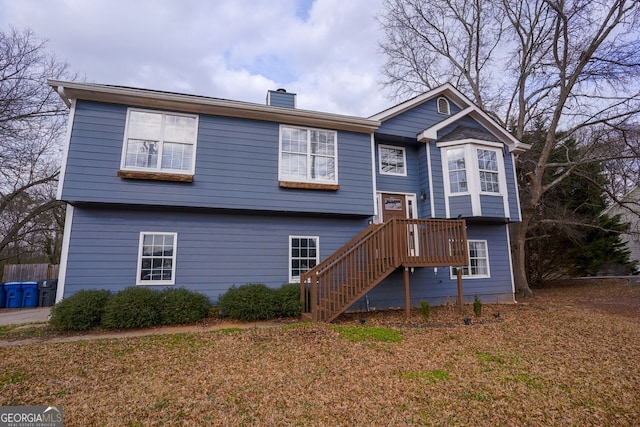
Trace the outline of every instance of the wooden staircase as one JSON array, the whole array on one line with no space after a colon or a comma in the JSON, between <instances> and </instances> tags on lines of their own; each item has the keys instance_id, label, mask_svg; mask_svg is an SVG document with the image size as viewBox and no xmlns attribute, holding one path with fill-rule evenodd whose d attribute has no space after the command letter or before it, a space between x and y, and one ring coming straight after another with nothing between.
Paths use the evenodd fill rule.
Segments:
<instances>
[{"instance_id":1,"label":"wooden staircase","mask_svg":"<svg viewBox=\"0 0 640 427\"><path fill-rule=\"evenodd\" d=\"M465 220L407 219L392 218L383 224L372 224L322 262L301 276L300 281L303 320L322 322L330 322L342 313L399 267L468 266L466 227Z\"/></svg>"}]
</instances>

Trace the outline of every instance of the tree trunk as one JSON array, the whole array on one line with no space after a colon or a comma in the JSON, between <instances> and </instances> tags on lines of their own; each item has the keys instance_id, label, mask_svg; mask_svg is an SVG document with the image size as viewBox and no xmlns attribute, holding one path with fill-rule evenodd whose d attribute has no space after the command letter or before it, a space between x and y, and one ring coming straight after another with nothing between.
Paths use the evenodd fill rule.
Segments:
<instances>
[{"instance_id":1,"label":"tree trunk","mask_svg":"<svg viewBox=\"0 0 640 427\"><path fill-rule=\"evenodd\" d=\"M528 219L525 224L525 217L522 222L510 224L509 230L511 237L512 254L513 260L513 270L516 296L529 297L534 295L529 286L526 271L527 252L526 251L526 238L528 223Z\"/></svg>"}]
</instances>

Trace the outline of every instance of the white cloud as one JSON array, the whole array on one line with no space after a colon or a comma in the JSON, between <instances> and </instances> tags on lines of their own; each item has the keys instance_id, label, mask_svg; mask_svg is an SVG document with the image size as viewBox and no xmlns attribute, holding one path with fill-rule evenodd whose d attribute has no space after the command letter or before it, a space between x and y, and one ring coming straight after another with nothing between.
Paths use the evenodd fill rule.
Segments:
<instances>
[{"instance_id":1,"label":"white cloud","mask_svg":"<svg viewBox=\"0 0 640 427\"><path fill-rule=\"evenodd\" d=\"M0 30L6 31L10 24L18 29L31 28L38 36L49 40L48 47L88 81L181 92L263 103L268 89L283 87L298 94L298 106L302 108L366 116L386 108L391 103L382 96L377 80L382 58L376 53L379 31L374 18L381 0L219 0L215 1L197 0L49 0L0 0Z\"/></svg>"}]
</instances>

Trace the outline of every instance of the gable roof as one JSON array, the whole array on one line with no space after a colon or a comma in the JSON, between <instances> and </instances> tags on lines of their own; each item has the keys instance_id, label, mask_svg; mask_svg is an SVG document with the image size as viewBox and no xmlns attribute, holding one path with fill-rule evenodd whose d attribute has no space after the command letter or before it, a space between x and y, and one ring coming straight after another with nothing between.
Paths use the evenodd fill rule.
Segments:
<instances>
[{"instance_id":1,"label":"gable roof","mask_svg":"<svg viewBox=\"0 0 640 427\"><path fill-rule=\"evenodd\" d=\"M472 139L484 141L493 141L498 142L496 137L492 134L486 130L467 126L458 126L450 132L439 139L438 142L445 142L469 139Z\"/></svg>"},{"instance_id":2,"label":"gable roof","mask_svg":"<svg viewBox=\"0 0 640 427\"><path fill-rule=\"evenodd\" d=\"M483 111L451 84L447 83L443 85L374 115L369 118L382 122L386 121L428 101L441 96L445 97L456 104L462 110L457 113L452 115L430 127L425 129L417 135L417 139L422 142L429 142L438 139L437 132L454 123L458 120L466 116L471 117L483 126L500 142L506 144L511 152L517 153L525 151L529 149L530 145L521 142L512 135L492 118Z\"/></svg>"},{"instance_id":3,"label":"gable roof","mask_svg":"<svg viewBox=\"0 0 640 427\"><path fill-rule=\"evenodd\" d=\"M380 122L374 119L297 109L272 106L253 103L201 96L120 86L52 80L48 80L48 84L55 90L67 105L71 106L71 100L78 99L181 111L186 112L207 114L269 121L296 125L317 127L371 134L380 127Z\"/></svg>"}]
</instances>

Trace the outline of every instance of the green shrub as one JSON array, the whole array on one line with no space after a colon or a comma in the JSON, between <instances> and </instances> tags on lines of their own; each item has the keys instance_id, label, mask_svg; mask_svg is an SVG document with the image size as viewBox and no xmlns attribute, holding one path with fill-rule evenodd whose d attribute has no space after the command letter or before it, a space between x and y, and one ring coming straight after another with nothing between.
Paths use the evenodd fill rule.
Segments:
<instances>
[{"instance_id":1,"label":"green shrub","mask_svg":"<svg viewBox=\"0 0 640 427\"><path fill-rule=\"evenodd\" d=\"M301 310L302 304L300 298L300 285L296 283L290 283L283 285L275 291L276 307L276 317L299 317L301 314Z\"/></svg>"},{"instance_id":2,"label":"green shrub","mask_svg":"<svg viewBox=\"0 0 640 427\"><path fill-rule=\"evenodd\" d=\"M239 287L233 286L218 299L218 306L223 316L246 321L264 320L276 317L276 300L275 291L264 284L258 283L248 283Z\"/></svg>"},{"instance_id":3,"label":"green shrub","mask_svg":"<svg viewBox=\"0 0 640 427\"><path fill-rule=\"evenodd\" d=\"M482 312L482 303L478 296L476 295L474 296L473 309L474 313L476 317L480 317Z\"/></svg>"},{"instance_id":4,"label":"green shrub","mask_svg":"<svg viewBox=\"0 0 640 427\"><path fill-rule=\"evenodd\" d=\"M51 312L50 324L55 327L72 331L84 331L99 326L105 309L105 306L110 297L109 292L105 290L81 290L66 298L54 305Z\"/></svg>"},{"instance_id":5,"label":"green shrub","mask_svg":"<svg viewBox=\"0 0 640 427\"><path fill-rule=\"evenodd\" d=\"M425 322L429 322L430 317L431 309L429 302L426 300L422 300L420 303L420 308L421 314Z\"/></svg>"},{"instance_id":6,"label":"green shrub","mask_svg":"<svg viewBox=\"0 0 640 427\"><path fill-rule=\"evenodd\" d=\"M141 286L130 287L118 292L109 299L106 305L101 325L107 328L123 329L130 328L142 328L160 324L160 319L161 293L150 288Z\"/></svg>"},{"instance_id":7,"label":"green shrub","mask_svg":"<svg viewBox=\"0 0 640 427\"><path fill-rule=\"evenodd\" d=\"M209 311L211 305L208 298L205 295L182 288L167 288L160 294L160 323L164 325L171 325L193 323L206 317Z\"/></svg>"}]
</instances>

